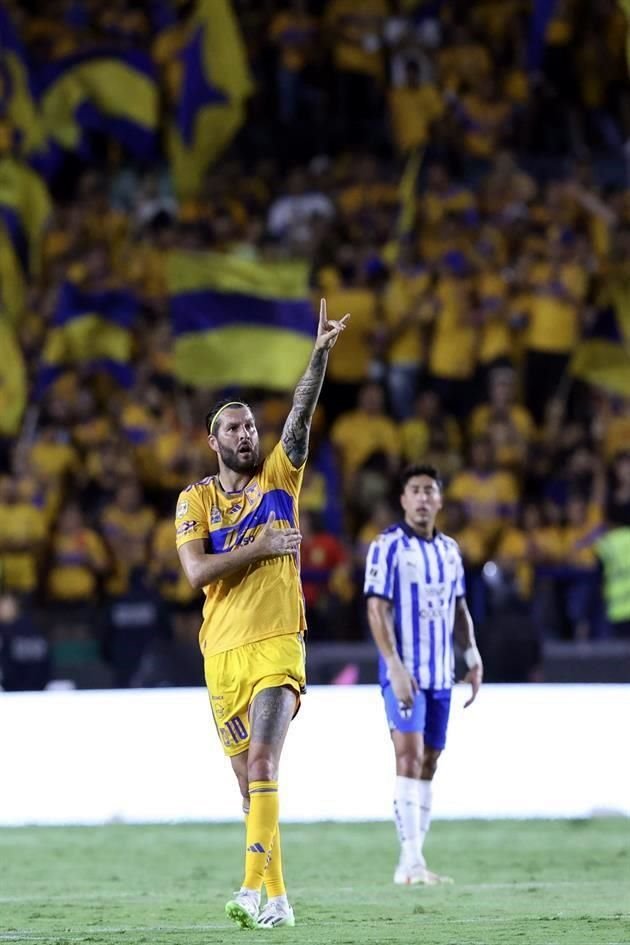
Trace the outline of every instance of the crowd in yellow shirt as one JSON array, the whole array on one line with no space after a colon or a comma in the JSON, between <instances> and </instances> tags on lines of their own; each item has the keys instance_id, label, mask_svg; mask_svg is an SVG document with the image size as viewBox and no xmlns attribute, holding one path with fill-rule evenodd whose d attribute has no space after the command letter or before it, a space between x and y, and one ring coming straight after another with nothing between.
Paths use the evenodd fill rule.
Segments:
<instances>
[{"instance_id":1,"label":"crowd in yellow shirt","mask_svg":"<svg viewBox=\"0 0 630 945\"><path fill-rule=\"evenodd\" d=\"M181 573L173 541L172 502L181 487L215 472L200 420L217 391L195 392L176 384L165 272L169 251L175 247L227 250L251 259L268 254L309 256L313 297L327 296L329 312L353 318L331 354L300 505L339 539L356 565L355 600L363 549L397 512L392 484L404 463L432 462L444 476L445 509L440 524L458 539L471 574L491 559L513 576L520 599L532 601L537 573L560 568L591 575L597 568L596 541L603 522L593 482L615 468L630 441L630 406L620 397L586 394L582 405L566 398L569 361L589 322L594 301L627 300L630 272L624 236L630 225L630 195L619 181L605 188L589 165L537 178L531 164L519 159L519 119L532 102L531 78L513 47L513 24L527 7L519 0L474 3L453 22L447 4L435 15L416 2L328 0L318 4L250 5L243 27L262 87L253 107L245 156L237 149L208 173L201 194L178 206L168 176L159 166L141 171L126 164L113 145L99 166L79 169L76 181L63 180L43 244L42 274L29 285L17 332L31 384L49 330L59 285L67 279L86 290L125 287L138 298L143 315L133 337L134 386L122 391L108 377L71 369L57 379L17 437L0 440L0 570L2 587L55 607L88 606L126 596L139 569L179 615L197 611L198 600ZM44 11L22 18L26 42L51 61L80 49L94 35L149 49L160 68L164 95L172 100L181 81L182 13L157 28L135 3L118 4L119 16L91 4L97 22L75 23L73 5L62 1L60 20ZM587 112L602 109L624 63L618 16L610 12L602 35L611 57L606 75L599 73L594 45L585 42L576 92ZM331 211L270 233L273 203L292 197L290 178ZM251 395L266 452L277 443L291 400L254 391ZM400 174L410 153L424 154L410 208L412 226L401 234ZM553 55L573 42L570 1L558 8L545 39ZM0 410L12 393L0 363Z\"/></svg>"}]
</instances>

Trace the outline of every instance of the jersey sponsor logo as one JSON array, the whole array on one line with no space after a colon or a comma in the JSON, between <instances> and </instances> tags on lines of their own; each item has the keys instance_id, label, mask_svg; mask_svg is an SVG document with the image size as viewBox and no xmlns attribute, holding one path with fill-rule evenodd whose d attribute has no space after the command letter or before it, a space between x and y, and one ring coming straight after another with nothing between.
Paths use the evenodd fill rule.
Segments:
<instances>
[{"instance_id":1,"label":"jersey sponsor logo","mask_svg":"<svg viewBox=\"0 0 630 945\"><path fill-rule=\"evenodd\" d=\"M210 524L218 524L222 522L222 515L220 509L216 506L212 506L210 514Z\"/></svg>"},{"instance_id":2,"label":"jersey sponsor logo","mask_svg":"<svg viewBox=\"0 0 630 945\"><path fill-rule=\"evenodd\" d=\"M188 500L182 500L177 504L176 514L176 518L182 518L187 513L188 509Z\"/></svg>"},{"instance_id":3,"label":"jersey sponsor logo","mask_svg":"<svg viewBox=\"0 0 630 945\"><path fill-rule=\"evenodd\" d=\"M191 532L196 532L199 527L199 523L195 521L189 521L191 520L182 522L177 528L176 531L176 535L179 536L187 534Z\"/></svg>"}]
</instances>

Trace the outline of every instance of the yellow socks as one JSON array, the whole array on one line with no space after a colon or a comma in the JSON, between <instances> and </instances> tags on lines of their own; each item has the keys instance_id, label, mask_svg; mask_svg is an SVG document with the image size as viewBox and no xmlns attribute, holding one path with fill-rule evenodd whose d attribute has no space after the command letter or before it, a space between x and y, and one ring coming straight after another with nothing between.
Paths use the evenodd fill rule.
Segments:
<instances>
[{"instance_id":1,"label":"yellow socks","mask_svg":"<svg viewBox=\"0 0 630 945\"><path fill-rule=\"evenodd\" d=\"M245 877L242 887L260 891L265 877L265 869L272 850L272 846L278 827L279 803L277 781L254 781L249 783L250 809L247 819Z\"/></svg>"},{"instance_id":2,"label":"yellow socks","mask_svg":"<svg viewBox=\"0 0 630 945\"><path fill-rule=\"evenodd\" d=\"M268 898L272 898L286 894L286 889L283 876L280 836L279 824L273 841L271 853L268 859L266 870L264 876L264 881Z\"/></svg>"},{"instance_id":3,"label":"yellow socks","mask_svg":"<svg viewBox=\"0 0 630 945\"><path fill-rule=\"evenodd\" d=\"M272 845L272 850L267 859L267 863L264 876L264 883L267 893L268 898L273 898L287 894L283 876L280 831L279 824ZM249 811L245 811L245 825L247 830Z\"/></svg>"}]
</instances>

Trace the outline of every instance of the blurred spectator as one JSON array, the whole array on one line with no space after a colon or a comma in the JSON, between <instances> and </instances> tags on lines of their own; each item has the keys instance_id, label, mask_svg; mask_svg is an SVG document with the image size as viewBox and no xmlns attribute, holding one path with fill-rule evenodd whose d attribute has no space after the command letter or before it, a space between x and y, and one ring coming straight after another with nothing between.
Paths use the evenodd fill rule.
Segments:
<instances>
[{"instance_id":1,"label":"blurred spectator","mask_svg":"<svg viewBox=\"0 0 630 945\"><path fill-rule=\"evenodd\" d=\"M597 543L596 550L603 564L604 582L604 594L607 617L614 636L630 638L630 527L612 527Z\"/></svg>"},{"instance_id":2,"label":"blurred spectator","mask_svg":"<svg viewBox=\"0 0 630 945\"><path fill-rule=\"evenodd\" d=\"M277 49L276 72L276 88L278 99L278 119L282 125L292 126L301 111L309 106L306 96L308 86L305 81L305 73L315 58L319 39L318 21L308 11L308 4L303 0L292 0L284 9L275 13L269 27L269 38Z\"/></svg>"},{"instance_id":3,"label":"blurred spectator","mask_svg":"<svg viewBox=\"0 0 630 945\"><path fill-rule=\"evenodd\" d=\"M427 144L432 125L443 115L445 106L441 95L435 84L427 78L423 80L418 62L409 58L405 63L405 72L404 81L392 88L389 93L389 107L393 138L397 148L402 155Z\"/></svg>"},{"instance_id":4,"label":"blurred spectator","mask_svg":"<svg viewBox=\"0 0 630 945\"><path fill-rule=\"evenodd\" d=\"M482 436L474 440L471 445L469 466L455 475L448 489L448 498L461 502L469 519L475 523L486 544L486 554L489 555L504 526L513 521L518 509L519 491L517 483L511 473L498 469L490 439Z\"/></svg>"},{"instance_id":5,"label":"blurred spectator","mask_svg":"<svg viewBox=\"0 0 630 945\"><path fill-rule=\"evenodd\" d=\"M614 458L611 471L612 479L607 505L607 518L612 526L625 526L630 527L630 452L620 452Z\"/></svg>"},{"instance_id":6,"label":"blurred spectator","mask_svg":"<svg viewBox=\"0 0 630 945\"><path fill-rule=\"evenodd\" d=\"M109 601L104 612L103 641L104 655L112 667L115 687L126 688L132 686L144 656L157 636L168 640L170 634L168 614L164 600L148 580L146 570L142 567L131 567L124 590Z\"/></svg>"},{"instance_id":7,"label":"blurred spectator","mask_svg":"<svg viewBox=\"0 0 630 945\"><path fill-rule=\"evenodd\" d=\"M128 589L131 572L135 569L139 571L144 570L148 563L149 544L156 517L155 510L147 505L143 504L141 491L137 481L129 480L120 484L111 503L105 506L102 512L100 521L102 534L107 544L113 566L113 570L106 583L108 593L114 595L124 594Z\"/></svg>"},{"instance_id":8,"label":"blurred spectator","mask_svg":"<svg viewBox=\"0 0 630 945\"><path fill-rule=\"evenodd\" d=\"M5 590L22 595L33 595L38 587L38 573L46 532L46 520L41 510L24 496L24 491L16 479L6 476L0 478L0 580ZM29 486L24 481L23 486Z\"/></svg>"},{"instance_id":9,"label":"blurred spectator","mask_svg":"<svg viewBox=\"0 0 630 945\"><path fill-rule=\"evenodd\" d=\"M300 561L309 635L318 640L343 639L347 634L348 606L354 593L351 577L351 568L348 553L339 539L325 531L316 515L303 512L299 520L302 539L300 550Z\"/></svg>"},{"instance_id":10,"label":"blurred spectator","mask_svg":"<svg viewBox=\"0 0 630 945\"><path fill-rule=\"evenodd\" d=\"M340 314L349 312L351 316L353 336L349 340L341 336L331 353L327 373L327 380L322 392L322 399L329 424L355 404L358 388L368 380L374 351L374 343L377 330L377 300L375 292L369 286L354 249L348 245L340 248L337 257L339 269L320 271L319 280L321 292L326 295L328 310Z\"/></svg>"},{"instance_id":11,"label":"blurred spectator","mask_svg":"<svg viewBox=\"0 0 630 945\"><path fill-rule=\"evenodd\" d=\"M353 476L369 458L377 454L384 454L390 474L395 474L400 452L398 431L396 425L385 413L385 397L381 386L372 382L361 388L358 395L356 409L342 414L335 422L331 431L331 439L339 454L345 489L351 489Z\"/></svg>"},{"instance_id":12,"label":"blurred spectator","mask_svg":"<svg viewBox=\"0 0 630 945\"><path fill-rule=\"evenodd\" d=\"M334 90L336 139L339 143L347 138L349 129L354 145L377 145L382 125L382 85L384 78L384 60L381 37L388 10L386 0L364 0L359 6L351 0L328 0L325 11L325 26L331 39L335 84Z\"/></svg>"},{"instance_id":13,"label":"blurred spectator","mask_svg":"<svg viewBox=\"0 0 630 945\"><path fill-rule=\"evenodd\" d=\"M83 514L79 506L71 502L62 508L54 531L51 538L50 557L50 565L47 578L47 597L52 604L64 604L64 614L71 604L80 612L94 604L100 590L101 580L109 570L110 564L106 548L98 533L86 526Z\"/></svg>"},{"instance_id":14,"label":"blurred spectator","mask_svg":"<svg viewBox=\"0 0 630 945\"><path fill-rule=\"evenodd\" d=\"M425 364L428 328L434 317L434 303L431 297L431 274L429 268L421 263L415 245L408 243L403 243L383 294L384 333L385 357L387 368L387 387L392 411L396 419L401 420L410 416Z\"/></svg>"},{"instance_id":15,"label":"blurred spectator","mask_svg":"<svg viewBox=\"0 0 630 945\"><path fill-rule=\"evenodd\" d=\"M50 655L48 642L32 613L24 602L14 594L4 593L0 598L0 688L8 692L45 689L50 677Z\"/></svg>"},{"instance_id":16,"label":"blurred spectator","mask_svg":"<svg viewBox=\"0 0 630 945\"><path fill-rule=\"evenodd\" d=\"M425 390L415 398L412 414L401 424L402 452L403 460L409 464L424 461L432 435L435 436L438 430L442 433L448 446L456 452L460 450L463 443L459 426L454 418L445 414L442 408L438 395L433 390ZM447 477L446 471L441 464L439 468L443 476Z\"/></svg>"}]
</instances>

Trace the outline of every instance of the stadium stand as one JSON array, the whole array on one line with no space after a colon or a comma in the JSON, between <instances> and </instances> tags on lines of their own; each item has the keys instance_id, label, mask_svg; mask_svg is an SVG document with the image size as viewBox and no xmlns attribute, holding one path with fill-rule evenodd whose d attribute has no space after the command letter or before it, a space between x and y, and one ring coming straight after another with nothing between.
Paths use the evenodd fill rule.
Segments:
<instances>
[{"instance_id":1,"label":"stadium stand","mask_svg":"<svg viewBox=\"0 0 630 945\"><path fill-rule=\"evenodd\" d=\"M240 1L221 4L230 56L208 46L206 2L30 2L1 4L0 193L0 640L4 688L39 688L56 679L81 687L178 685L201 682L195 651L201 602L180 571L174 545L173 504L181 487L214 471L202 420L214 397L237 390L254 405L266 448L278 437L289 403L291 372L304 339L291 330L270 335L275 359L266 380L256 369L256 342L237 312L204 322L216 308L226 313L224 274L290 272L297 299L326 297L331 314L352 313L351 326L332 353L303 490L303 576L312 635L312 681L372 681L375 672L361 593L365 548L397 516L396 474L407 461L434 462L446 481L443 527L459 541L466 562L469 597L490 680L610 679L630 646L630 268L630 100L624 15L615 3L564 0L542 26L525 0L482 0L474 4L433 0L293 0L287 3ZM189 320L191 292L206 300L199 324Z\"/></svg>"}]
</instances>

